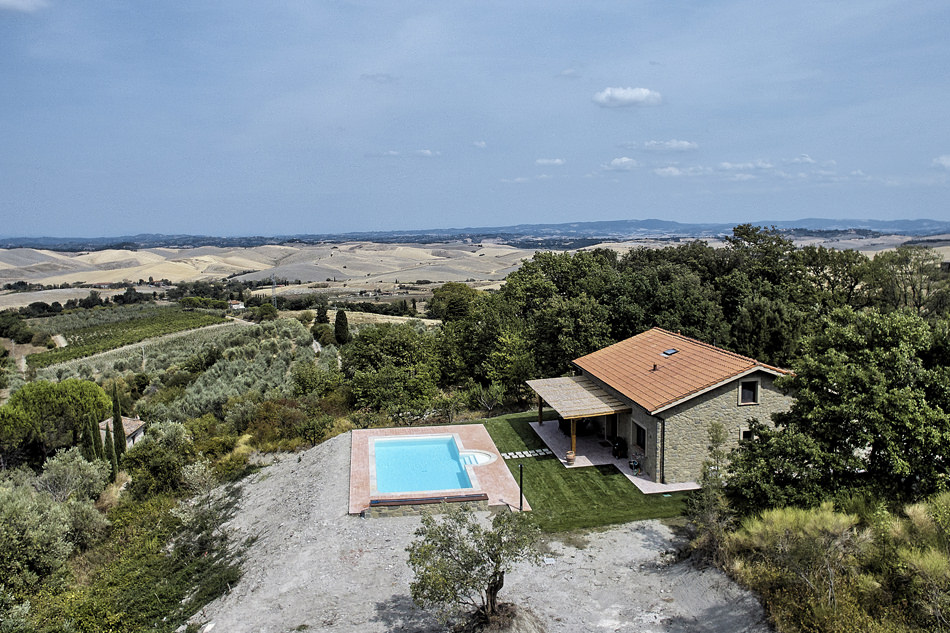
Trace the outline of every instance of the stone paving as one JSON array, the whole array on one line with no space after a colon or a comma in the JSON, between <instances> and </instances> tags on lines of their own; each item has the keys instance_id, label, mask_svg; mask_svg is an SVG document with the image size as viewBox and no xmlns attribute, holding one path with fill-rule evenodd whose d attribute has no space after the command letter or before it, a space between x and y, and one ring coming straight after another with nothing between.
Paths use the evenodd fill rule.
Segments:
<instances>
[{"instance_id":1,"label":"stone paving","mask_svg":"<svg viewBox=\"0 0 950 633\"><path fill-rule=\"evenodd\" d=\"M554 454L550 449L544 448L546 449L537 449L526 451L522 451L503 453L502 452L501 457L506 460L534 457L548 456Z\"/></svg>"}]
</instances>

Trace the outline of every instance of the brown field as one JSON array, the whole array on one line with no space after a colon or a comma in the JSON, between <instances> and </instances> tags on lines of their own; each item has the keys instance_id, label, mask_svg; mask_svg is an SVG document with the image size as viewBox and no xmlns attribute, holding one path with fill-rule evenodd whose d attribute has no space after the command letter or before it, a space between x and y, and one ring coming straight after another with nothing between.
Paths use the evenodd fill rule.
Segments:
<instances>
[{"instance_id":1,"label":"brown field","mask_svg":"<svg viewBox=\"0 0 950 633\"><path fill-rule=\"evenodd\" d=\"M209 247L176 249L160 248L133 251L121 250L69 253L32 249L0 249L0 285L20 280L47 285L82 282L91 284L166 278L172 282L219 279L233 275L243 279L267 279L273 275L279 278L309 282L413 283L418 280L444 281L501 280L525 259L533 256L533 251L494 244L393 245L361 242L332 245L275 245L247 248L229 248Z\"/></svg>"},{"instance_id":2,"label":"brown field","mask_svg":"<svg viewBox=\"0 0 950 633\"><path fill-rule=\"evenodd\" d=\"M272 276L293 282L276 290L283 293L324 291L337 295L352 295L356 301L360 290L399 297L399 286L412 286L422 294L441 283L452 281L469 282L479 288L499 287L507 275L533 256L534 251L494 243L384 244L367 242L319 245L279 244L248 248L158 248L138 250L107 250L92 252L58 252L35 249L0 249L0 286L20 280L47 285L83 282L87 284L97 284L167 279L173 282L220 279L231 276L246 280L268 279ZM867 239L833 240L803 239L798 245L818 244L841 249L854 249L871 256L880 251L893 249L909 239L905 236L893 235ZM0 294L0 309L28 304L32 301L58 301L87 296L88 290L76 288L35 293ZM671 245L667 241L640 239L597 245L622 252L637 247L656 248ZM950 246L938 246L938 250L945 260L950 259ZM709 241L712 246L721 246L723 242Z\"/></svg>"}]
</instances>

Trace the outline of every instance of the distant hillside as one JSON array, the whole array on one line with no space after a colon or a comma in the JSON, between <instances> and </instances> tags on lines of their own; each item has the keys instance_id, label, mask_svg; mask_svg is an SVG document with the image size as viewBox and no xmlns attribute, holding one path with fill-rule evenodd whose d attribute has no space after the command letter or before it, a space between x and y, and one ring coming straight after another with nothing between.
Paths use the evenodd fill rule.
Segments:
<instances>
[{"instance_id":1,"label":"distant hillside","mask_svg":"<svg viewBox=\"0 0 950 633\"><path fill-rule=\"evenodd\" d=\"M85 238L51 237L0 237L0 248L27 248L74 252L112 249L129 250L149 248L180 248L214 246L223 248L252 247L278 243L321 244L360 241L382 243L412 243L423 244L452 241L482 242L487 241L521 247L577 248L603 241L618 241L647 238L675 240L685 238L712 238L730 234L734 224L720 223L683 223L653 219L543 224L526 224L496 227L478 227L397 231L379 231L330 234L308 234L225 237L184 235L146 234L130 236ZM919 237L950 233L950 222L925 219L907 220L853 220L809 218L789 221L759 221L751 223L760 226L775 226L791 236L818 234L828 237L835 234L868 237L878 234L895 234Z\"/></svg>"}]
</instances>

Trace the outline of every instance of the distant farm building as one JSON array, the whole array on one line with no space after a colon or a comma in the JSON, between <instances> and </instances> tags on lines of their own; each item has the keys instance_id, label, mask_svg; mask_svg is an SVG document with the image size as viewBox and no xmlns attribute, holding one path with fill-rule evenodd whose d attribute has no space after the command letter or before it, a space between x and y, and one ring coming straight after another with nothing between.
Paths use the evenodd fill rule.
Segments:
<instances>
[{"instance_id":1,"label":"distant farm building","mask_svg":"<svg viewBox=\"0 0 950 633\"><path fill-rule=\"evenodd\" d=\"M141 419L122 416L122 424L126 440L126 447L130 448L144 437L145 423ZM104 442L107 428L112 430L113 422L111 417L99 423L100 433Z\"/></svg>"}]
</instances>

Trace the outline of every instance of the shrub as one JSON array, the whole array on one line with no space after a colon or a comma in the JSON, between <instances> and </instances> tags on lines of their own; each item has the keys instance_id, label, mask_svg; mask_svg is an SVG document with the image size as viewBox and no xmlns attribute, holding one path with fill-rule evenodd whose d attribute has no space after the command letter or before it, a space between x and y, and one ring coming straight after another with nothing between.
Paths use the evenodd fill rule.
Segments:
<instances>
[{"instance_id":1,"label":"shrub","mask_svg":"<svg viewBox=\"0 0 950 633\"><path fill-rule=\"evenodd\" d=\"M109 527L109 521L95 507L91 502L71 499L62 505L66 513L69 527L67 538L77 548L83 550L88 548L103 538L106 534Z\"/></svg>"},{"instance_id":2,"label":"shrub","mask_svg":"<svg viewBox=\"0 0 950 633\"><path fill-rule=\"evenodd\" d=\"M193 447L185 427L179 423L168 422L151 425L144 439L136 444L126 452L122 459L123 466L132 479L129 488L134 498L143 499L156 494L179 491L184 483L182 468L193 454Z\"/></svg>"},{"instance_id":3,"label":"shrub","mask_svg":"<svg viewBox=\"0 0 950 633\"><path fill-rule=\"evenodd\" d=\"M138 443L129 450L123 458L123 466L128 471L131 478L129 489L135 499L144 499L150 496L167 492L176 492L182 487L182 464L180 458L167 448L154 441L145 440Z\"/></svg>"},{"instance_id":4,"label":"shrub","mask_svg":"<svg viewBox=\"0 0 950 633\"><path fill-rule=\"evenodd\" d=\"M70 500L90 501L96 499L108 483L110 466L100 459L90 462L84 459L78 447L73 447L67 450L61 451L46 461L43 473L35 481L35 489L47 492L55 501L64 502Z\"/></svg>"},{"instance_id":5,"label":"shrub","mask_svg":"<svg viewBox=\"0 0 950 633\"><path fill-rule=\"evenodd\" d=\"M764 511L760 517L745 520L738 531L729 536L726 546L738 557L733 571L755 590L768 593L797 595L811 606L809 612L797 616L822 618L822 607L833 611L837 606L839 592L857 578L861 568L861 562L871 542L870 532L858 529L856 516L834 512L831 502L814 509L786 508Z\"/></svg>"},{"instance_id":6,"label":"shrub","mask_svg":"<svg viewBox=\"0 0 950 633\"><path fill-rule=\"evenodd\" d=\"M71 525L68 514L61 505L56 503L46 494L38 493L26 486L14 486L7 483L0 483L0 577L6 585L15 591L29 590L41 580L59 570L74 547L69 539Z\"/></svg>"}]
</instances>

